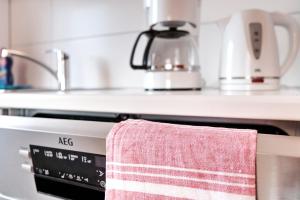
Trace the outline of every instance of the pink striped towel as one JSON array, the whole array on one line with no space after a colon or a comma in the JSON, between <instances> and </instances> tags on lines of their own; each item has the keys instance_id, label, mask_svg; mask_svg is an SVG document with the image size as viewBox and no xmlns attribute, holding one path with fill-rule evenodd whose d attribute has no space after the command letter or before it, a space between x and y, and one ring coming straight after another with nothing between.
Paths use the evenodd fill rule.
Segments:
<instances>
[{"instance_id":1,"label":"pink striped towel","mask_svg":"<svg viewBox=\"0 0 300 200\"><path fill-rule=\"evenodd\" d=\"M107 139L107 171L106 200L113 200L180 199L223 200L255 200L256 190L255 162L256 156L256 140L257 132L253 130L243 130L220 128L165 124L140 120L129 120L115 125L111 131Z\"/></svg>"}]
</instances>

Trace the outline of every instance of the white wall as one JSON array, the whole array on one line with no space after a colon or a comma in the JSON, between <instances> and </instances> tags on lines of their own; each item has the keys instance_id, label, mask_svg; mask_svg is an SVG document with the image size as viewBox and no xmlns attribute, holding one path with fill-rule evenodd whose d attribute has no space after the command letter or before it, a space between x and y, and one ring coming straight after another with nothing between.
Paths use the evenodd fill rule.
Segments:
<instances>
[{"instance_id":1,"label":"white wall","mask_svg":"<svg viewBox=\"0 0 300 200\"><path fill-rule=\"evenodd\" d=\"M71 86L76 87L94 88L99 87L142 87L143 72L131 70L129 66L129 57L133 43L138 33L146 28L142 0L35 0L11 0L11 47L16 49L23 50L39 59L54 66L53 57L43 53L49 48L61 48L70 54L71 60ZM202 21L209 21L221 18L241 9L254 8L259 8L271 11L279 10L285 12L296 11L300 10L299 0L203 0ZM217 86L218 75L220 40L220 33L215 25L201 25L200 54L203 75L207 82L208 86ZM20 60L14 70L18 73L17 81L26 82L36 86L55 87L55 81L44 71L29 63ZM295 86L300 86L300 53L297 60L290 72L283 79L283 84ZM279 30L280 37L279 42L283 56L288 48L284 32ZM300 23L300 16L297 17Z\"/></svg>"},{"instance_id":2,"label":"white wall","mask_svg":"<svg viewBox=\"0 0 300 200\"><path fill-rule=\"evenodd\" d=\"M0 48L8 46L9 40L9 31L8 33L9 25L9 21L8 17L9 15L8 13L9 9L8 4L8 0L0 0L0 34Z\"/></svg>"}]
</instances>

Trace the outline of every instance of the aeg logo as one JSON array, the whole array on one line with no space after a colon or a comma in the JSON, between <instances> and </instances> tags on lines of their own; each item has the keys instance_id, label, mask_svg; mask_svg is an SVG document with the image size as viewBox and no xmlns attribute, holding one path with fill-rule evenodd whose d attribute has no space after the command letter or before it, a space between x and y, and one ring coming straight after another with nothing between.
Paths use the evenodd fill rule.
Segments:
<instances>
[{"instance_id":1,"label":"aeg logo","mask_svg":"<svg viewBox=\"0 0 300 200\"><path fill-rule=\"evenodd\" d=\"M72 140L72 138L60 137L59 138L59 144L65 145L68 146L73 146L74 144Z\"/></svg>"}]
</instances>

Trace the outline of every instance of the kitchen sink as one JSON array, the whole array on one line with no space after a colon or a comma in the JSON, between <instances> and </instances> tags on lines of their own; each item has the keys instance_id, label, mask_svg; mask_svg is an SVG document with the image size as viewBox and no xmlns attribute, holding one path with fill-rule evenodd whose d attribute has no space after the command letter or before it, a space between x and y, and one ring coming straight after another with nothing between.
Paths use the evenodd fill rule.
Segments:
<instances>
[{"instance_id":1,"label":"kitchen sink","mask_svg":"<svg viewBox=\"0 0 300 200\"><path fill-rule=\"evenodd\" d=\"M34 89L30 88L31 89L4 89L0 90L2 94L3 93L29 93L44 92L56 92L59 90L53 89L42 89L38 88Z\"/></svg>"},{"instance_id":2,"label":"kitchen sink","mask_svg":"<svg viewBox=\"0 0 300 200\"><path fill-rule=\"evenodd\" d=\"M50 93L64 93L64 92L56 89L46 88L30 88L26 89L0 89L0 93ZM90 88L76 88L72 89L66 90L65 93L88 93L92 92L93 93L101 91L101 92L106 91L128 91L128 89L120 88L94 88L88 89Z\"/></svg>"}]
</instances>

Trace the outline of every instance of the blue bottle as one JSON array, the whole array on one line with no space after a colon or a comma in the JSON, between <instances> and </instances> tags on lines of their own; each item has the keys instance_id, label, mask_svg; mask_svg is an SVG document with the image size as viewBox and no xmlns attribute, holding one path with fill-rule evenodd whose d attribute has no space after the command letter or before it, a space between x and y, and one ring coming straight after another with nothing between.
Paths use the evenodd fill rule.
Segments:
<instances>
[{"instance_id":1,"label":"blue bottle","mask_svg":"<svg viewBox=\"0 0 300 200\"><path fill-rule=\"evenodd\" d=\"M12 87L14 83L12 69L13 63L13 59L10 57L6 57L4 58L0 58L0 88L4 89Z\"/></svg>"}]
</instances>

